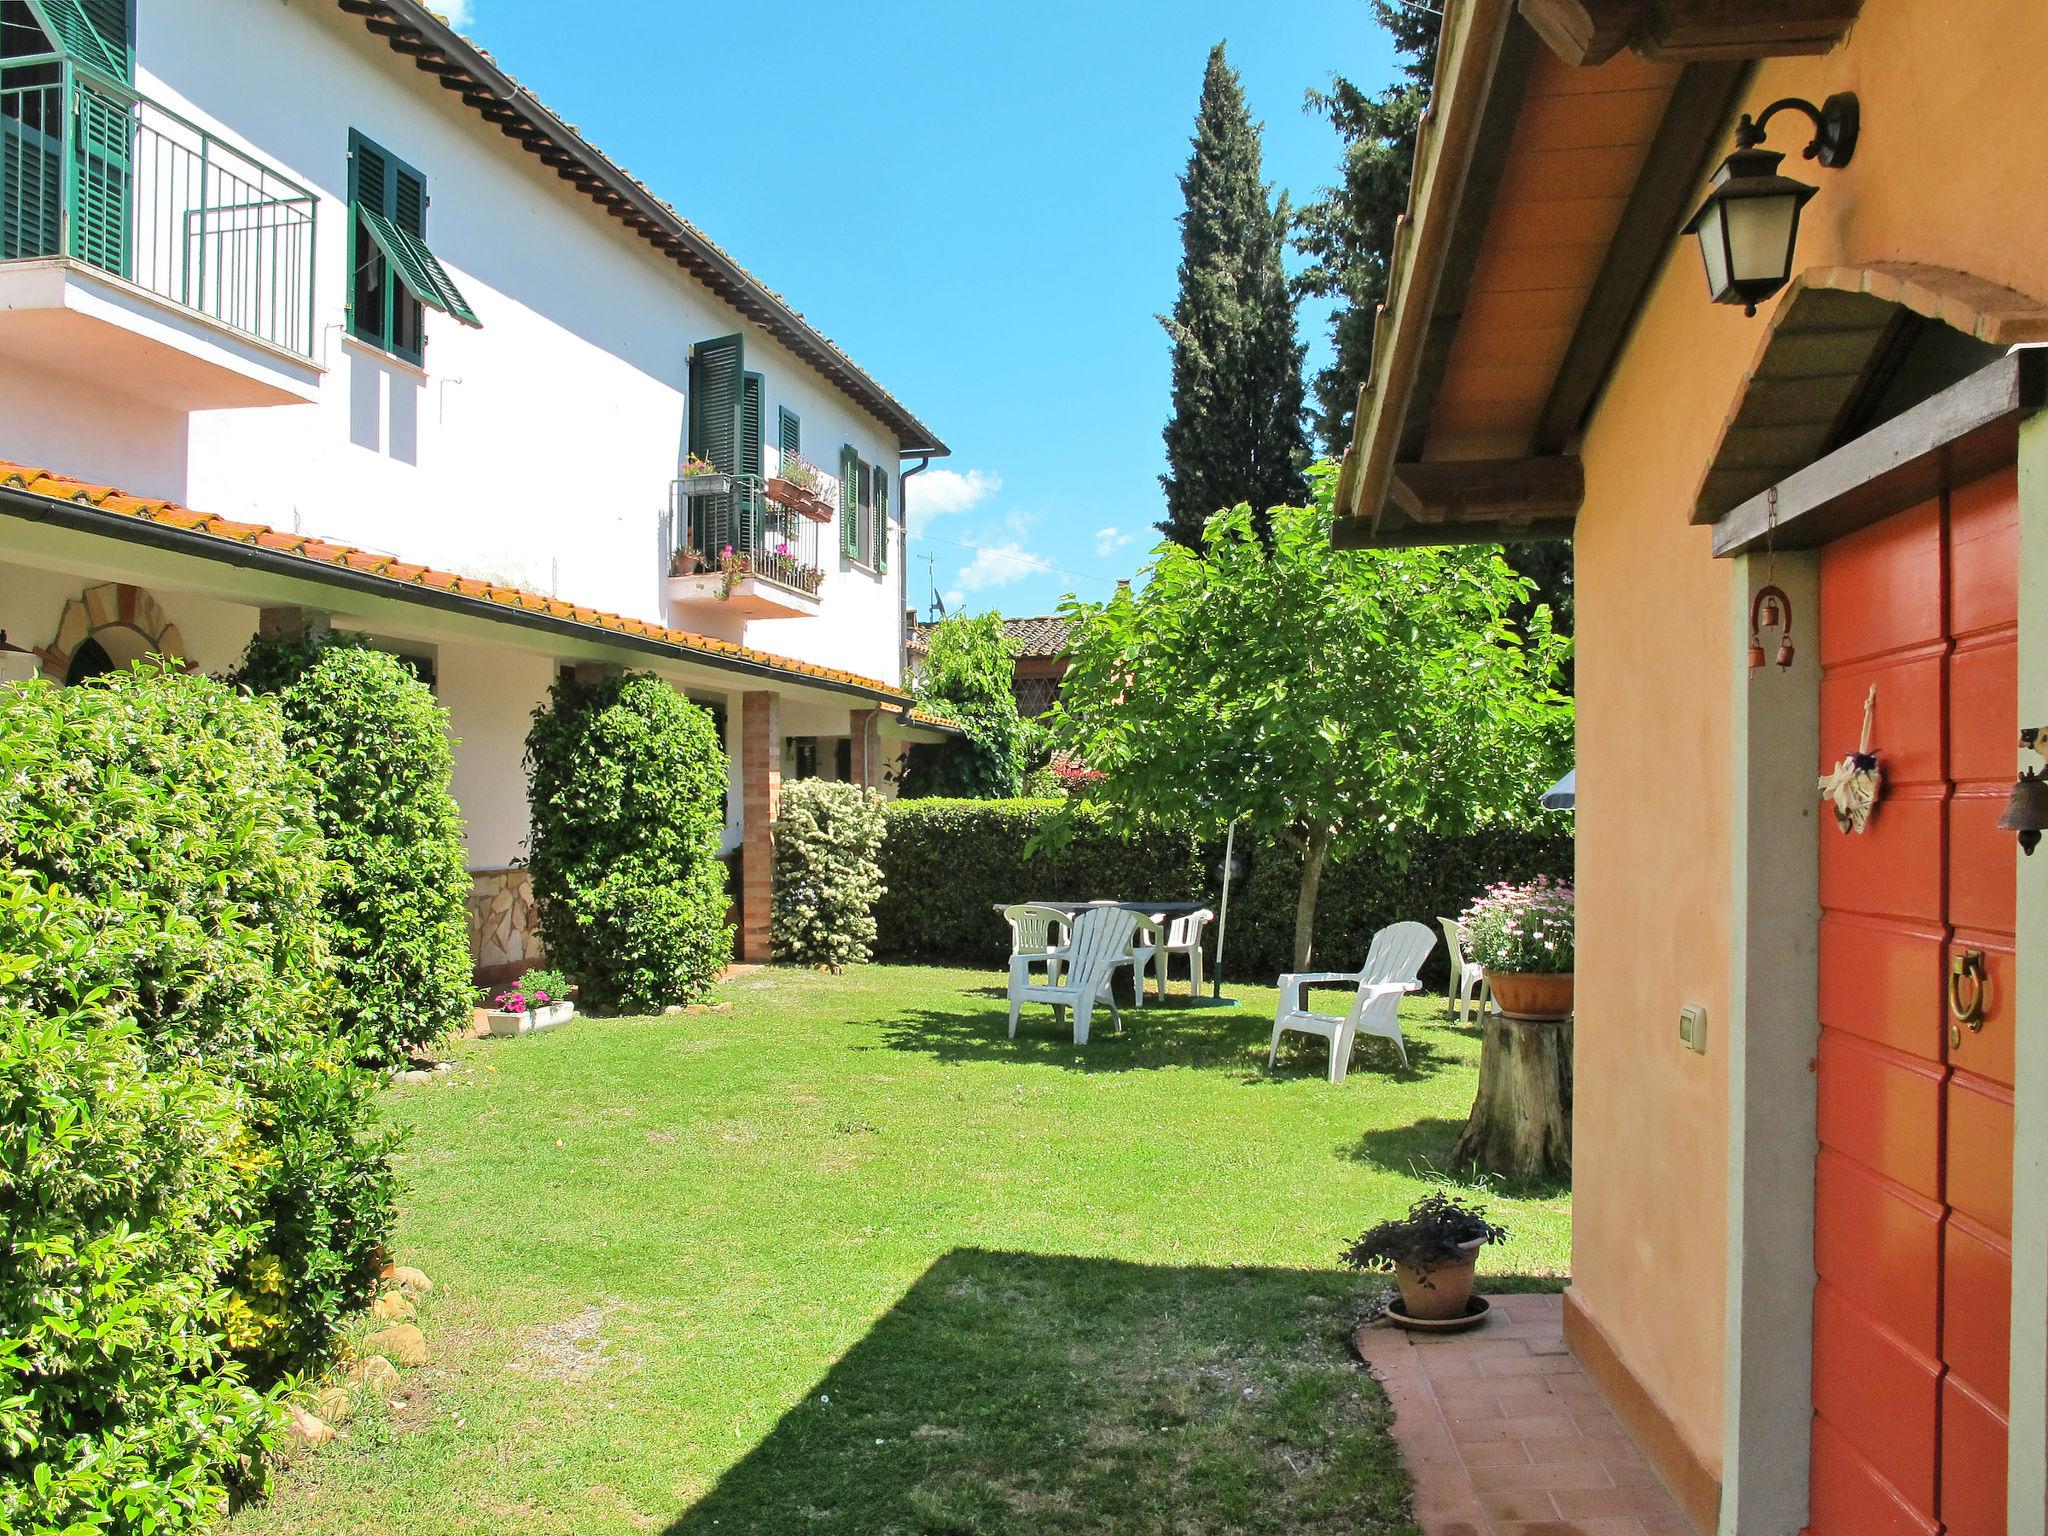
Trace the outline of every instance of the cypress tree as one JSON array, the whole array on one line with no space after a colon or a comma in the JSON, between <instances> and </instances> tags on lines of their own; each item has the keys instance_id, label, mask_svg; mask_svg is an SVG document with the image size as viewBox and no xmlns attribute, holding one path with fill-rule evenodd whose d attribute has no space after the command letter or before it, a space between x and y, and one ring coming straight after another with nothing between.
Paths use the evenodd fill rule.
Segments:
<instances>
[{"instance_id":1,"label":"cypress tree","mask_svg":"<svg viewBox=\"0 0 2048 1536\"><path fill-rule=\"evenodd\" d=\"M1200 549L1202 524L1213 512L1243 502L1257 510L1304 501L1308 448L1303 422L1302 347L1296 339L1294 301L1281 258L1291 218L1284 195L1275 207L1261 178L1261 138L1221 42L1209 55L1190 161L1181 181L1185 201L1178 297L1171 317L1160 317L1172 341L1172 416L1164 430L1168 472L1161 477L1168 510L1159 530L1183 545Z\"/></svg>"}]
</instances>

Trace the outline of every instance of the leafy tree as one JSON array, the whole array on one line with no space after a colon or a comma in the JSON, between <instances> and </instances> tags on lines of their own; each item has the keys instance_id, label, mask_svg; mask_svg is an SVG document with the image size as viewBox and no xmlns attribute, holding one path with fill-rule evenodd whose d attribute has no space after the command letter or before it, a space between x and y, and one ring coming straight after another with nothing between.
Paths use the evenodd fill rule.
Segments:
<instances>
[{"instance_id":1,"label":"leafy tree","mask_svg":"<svg viewBox=\"0 0 2048 1536\"><path fill-rule=\"evenodd\" d=\"M927 653L913 684L919 706L957 722L964 732L962 740L911 748L900 790L905 797L1010 798L1020 794L1031 737L1030 724L1019 717L1013 692L1014 650L998 614L948 617L930 631Z\"/></svg>"},{"instance_id":2,"label":"leafy tree","mask_svg":"<svg viewBox=\"0 0 2048 1536\"><path fill-rule=\"evenodd\" d=\"M807 779L784 786L774 833L775 882L771 915L772 942L779 959L836 970L871 959L877 933L875 909L884 892L879 856L885 828L882 796L855 785Z\"/></svg>"},{"instance_id":3,"label":"leafy tree","mask_svg":"<svg viewBox=\"0 0 2048 1536\"><path fill-rule=\"evenodd\" d=\"M1243 505L1210 518L1200 552L1162 543L1142 591L1121 591L1106 605L1066 604L1075 641L1053 727L1063 747L1105 775L1089 794L1135 814L1192 818L1199 832L1220 833L1233 818L1292 847L1303 863L1294 924L1294 969L1307 967L1319 884L1327 862L1372 844L1397 860L1416 837L1527 819L1570 752L1572 706L1554 687L1568 645L1538 607L1523 630L1511 617L1529 587L1489 546L1341 552L1331 546L1335 468L1326 462L1311 472L1316 494L1310 507L1272 509L1268 541Z\"/></svg>"},{"instance_id":4,"label":"leafy tree","mask_svg":"<svg viewBox=\"0 0 2048 1536\"><path fill-rule=\"evenodd\" d=\"M1261 137L1221 42L1209 56L1190 161L1181 182L1185 200L1178 296L1171 317L1160 317L1172 341L1172 415L1164 431L1168 470L1161 478L1169 509L1159 531L1190 548L1199 545L1204 520L1215 510L1242 502L1258 507L1301 499L1308 452L1303 423L1302 346L1297 342L1294 302L1281 259L1291 217L1284 194L1275 207L1261 178Z\"/></svg>"},{"instance_id":5,"label":"leafy tree","mask_svg":"<svg viewBox=\"0 0 2048 1536\"><path fill-rule=\"evenodd\" d=\"M1427 103L1435 67L1440 17L1394 0L1368 0L1402 60L1397 81L1377 93L1368 93L1343 77L1333 77L1329 92L1310 91L1307 105L1330 119L1344 145L1340 183L1300 209L1294 220L1294 245L1309 261L1294 281L1299 294L1338 300L1330 322L1334 357L1314 378L1315 426L1325 452L1338 457L1350 443L1358 391L1369 377L1375 312L1386 296L1395 225L1406 209L1418 124Z\"/></svg>"}]
</instances>

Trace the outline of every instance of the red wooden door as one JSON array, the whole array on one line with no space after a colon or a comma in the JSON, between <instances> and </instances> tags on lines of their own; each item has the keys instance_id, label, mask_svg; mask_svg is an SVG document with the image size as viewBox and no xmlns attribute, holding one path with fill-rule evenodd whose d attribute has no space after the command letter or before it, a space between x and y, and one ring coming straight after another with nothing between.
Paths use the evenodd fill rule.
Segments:
<instances>
[{"instance_id":1,"label":"red wooden door","mask_svg":"<svg viewBox=\"0 0 2048 1536\"><path fill-rule=\"evenodd\" d=\"M1822 815L1814 1376L1811 1519L1813 1536L1885 1536L1888 1532L2002 1536L2004 1524L2011 1209L2015 873L2012 839L1995 828L2013 777L2017 726L2017 481L2008 468L1831 545L1821 559L1822 771L1857 741L1866 693L1877 687L1875 741L1884 774L1883 798L1865 833L1843 835ZM1952 961L1981 954L1989 979L1977 1028L1951 1019L1948 985Z\"/></svg>"}]
</instances>

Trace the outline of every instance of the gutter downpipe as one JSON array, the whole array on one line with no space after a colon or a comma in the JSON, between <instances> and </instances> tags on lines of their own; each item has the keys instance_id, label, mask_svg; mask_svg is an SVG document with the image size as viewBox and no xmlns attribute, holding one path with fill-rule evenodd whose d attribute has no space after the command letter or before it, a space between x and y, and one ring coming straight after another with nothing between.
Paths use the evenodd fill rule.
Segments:
<instances>
[{"instance_id":1,"label":"gutter downpipe","mask_svg":"<svg viewBox=\"0 0 2048 1536\"><path fill-rule=\"evenodd\" d=\"M910 468L899 468L898 481L899 510L902 514L905 533L905 548L900 567L904 571L907 592L907 578L909 554L909 496L908 479L927 470L934 455L930 450L917 453L918 462ZM908 649L908 632L907 625L899 641L899 658L900 676L907 680L910 672ZM899 455L899 460L909 455Z\"/></svg>"}]
</instances>

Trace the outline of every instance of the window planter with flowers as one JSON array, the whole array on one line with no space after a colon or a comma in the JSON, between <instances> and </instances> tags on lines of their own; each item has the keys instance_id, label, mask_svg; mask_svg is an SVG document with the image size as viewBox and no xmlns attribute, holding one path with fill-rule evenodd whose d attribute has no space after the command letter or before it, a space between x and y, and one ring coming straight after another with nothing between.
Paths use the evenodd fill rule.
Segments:
<instances>
[{"instance_id":1,"label":"window planter with flowers","mask_svg":"<svg viewBox=\"0 0 2048 1536\"><path fill-rule=\"evenodd\" d=\"M568 997L571 987L566 977L558 971L536 969L526 972L516 984L497 994L486 1017L490 1035L497 1037L514 1037L555 1027L575 1017L574 1003Z\"/></svg>"},{"instance_id":2,"label":"window planter with flowers","mask_svg":"<svg viewBox=\"0 0 2048 1536\"><path fill-rule=\"evenodd\" d=\"M679 466L681 473L677 485L682 495L689 498L724 495L733 489L733 475L719 469L715 463L691 452Z\"/></svg>"},{"instance_id":3,"label":"window planter with flowers","mask_svg":"<svg viewBox=\"0 0 2048 1536\"><path fill-rule=\"evenodd\" d=\"M823 471L792 451L784 450L778 454L777 473L768 477L765 483L766 494L770 500L815 522L828 524L833 516L833 499L826 494L826 478Z\"/></svg>"},{"instance_id":4,"label":"window planter with flowers","mask_svg":"<svg viewBox=\"0 0 2048 1536\"><path fill-rule=\"evenodd\" d=\"M1540 877L1526 885L1499 884L1490 888L1463 915L1468 960L1482 966L1501 1012L1521 1018L1552 1019L1570 1016L1573 1006L1575 957L1574 934L1574 893L1571 887Z\"/></svg>"}]
</instances>

